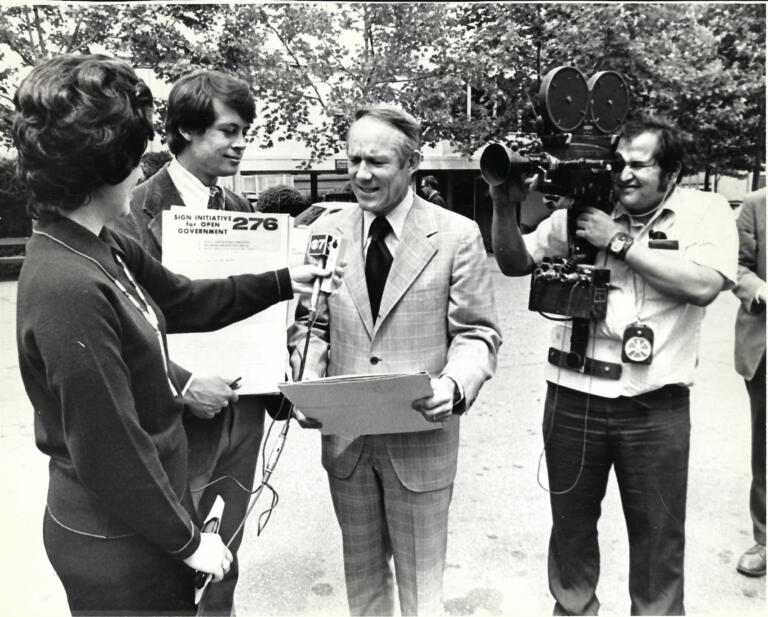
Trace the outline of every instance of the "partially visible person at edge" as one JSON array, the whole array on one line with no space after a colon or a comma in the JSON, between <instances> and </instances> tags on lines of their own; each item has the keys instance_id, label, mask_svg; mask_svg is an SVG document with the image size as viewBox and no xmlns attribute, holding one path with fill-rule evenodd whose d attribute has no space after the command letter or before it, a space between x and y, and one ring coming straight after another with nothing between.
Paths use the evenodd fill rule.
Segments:
<instances>
[{"instance_id":1,"label":"partially visible person at edge","mask_svg":"<svg viewBox=\"0 0 768 617\"><path fill-rule=\"evenodd\" d=\"M425 199L436 205L445 208L446 204L438 189L438 182L436 178L430 174L421 178L420 185L420 190Z\"/></svg>"},{"instance_id":2,"label":"partially visible person at edge","mask_svg":"<svg viewBox=\"0 0 768 617\"><path fill-rule=\"evenodd\" d=\"M105 224L129 212L128 198L140 175L139 161L152 134L152 94L127 63L99 55L64 55L35 66L16 91L13 130L20 175L31 190L39 217L18 282L17 342L21 375L35 414L35 435L38 448L50 457L48 493L43 528L47 556L62 582L72 614L173 615L194 614L194 570L205 572L220 580L230 567L232 556L217 534L201 533L188 488L186 439L181 419L184 402L179 393L182 385L168 369L165 333L215 329L249 316L296 293L310 291L313 278L327 273L314 265L212 280L193 281L166 270L134 241L107 229Z\"/></svg>"},{"instance_id":3,"label":"partially visible person at edge","mask_svg":"<svg viewBox=\"0 0 768 617\"><path fill-rule=\"evenodd\" d=\"M625 124L616 150L626 162L622 171L613 174L614 205L610 214L589 206L578 214L575 235L599 250L595 262L611 271L606 317L590 323L583 368L572 369L567 361L572 328L569 321L554 327L546 372L547 388L543 426L552 518L548 560L549 588L555 599L554 615L597 615L599 603L596 593L600 569L597 524L610 470L615 469L629 540L629 591L632 615L684 615L684 556L690 425L689 391L698 357L699 328L706 308L721 291L733 287L736 276L737 232L729 203L719 195L676 186L684 171L685 143L682 132L662 119L643 117ZM503 273L514 276L528 275L544 257L568 257L567 209L555 209L533 232L522 237L515 217L530 179L514 178L489 190L494 204L492 235L494 254ZM636 342L653 353L649 364L637 364L622 360L622 340L638 331L653 334L653 344ZM668 244L660 246L650 240L665 237Z\"/></svg>"},{"instance_id":4,"label":"partially visible person at edge","mask_svg":"<svg viewBox=\"0 0 768 617\"><path fill-rule=\"evenodd\" d=\"M221 185L220 178L237 174L247 143L246 135L255 116L255 102L248 84L239 78L215 70L196 70L180 77L173 85L169 94L165 123L168 146L174 158L131 192L130 214L111 223L112 228L137 240L147 252L162 261L162 214L173 206L197 212L212 209L239 212L254 212L250 202L244 197ZM268 404L275 408L280 404L278 396L238 395L231 384L237 375L193 374L172 360L171 367L180 382L186 406L183 422L188 441L188 468L193 501L200 517L204 519L218 495L222 497L225 507L219 531L234 556L232 566L222 581L208 590L200 603L200 615L229 615L234 612L234 595L239 572L238 552L244 529L240 524L246 514L254 481L259 450L264 430L265 409Z\"/></svg>"},{"instance_id":5,"label":"partially visible person at edge","mask_svg":"<svg viewBox=\"0 0 768 617\"><path fill-rule=\"evenodd\" d=\"M737 222L740 243L738 265L738 280L733 292L741 302L736 318L735 335L735 366L737 371L745 380L751 406L751 459L752 481L750 491L750 512L753 524L753 536L755 544L741 556L736 569L746 576L764 576L766 572L765 533L765 522L766 462L765 458L766 440L766 303L768 288L766 281L766 252L765 237L766 215L766 189L762 188L745 196Z\"/></svg>"}]
</instances>

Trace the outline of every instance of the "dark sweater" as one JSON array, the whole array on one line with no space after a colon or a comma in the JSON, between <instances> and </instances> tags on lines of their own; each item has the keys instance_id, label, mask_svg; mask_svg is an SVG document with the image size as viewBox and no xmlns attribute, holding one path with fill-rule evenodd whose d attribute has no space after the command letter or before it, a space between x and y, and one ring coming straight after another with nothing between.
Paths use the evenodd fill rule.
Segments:
<instances>
[{"instance_id":1,"label":"dark sweater","mask_svg":"<svg viewBox=\"0 0 768 617\"><path fill-rule=\"evenodd\" d=\"M183 402L171 393L156 332L143 315L95 263L36 232L27 245L27 254L18 283L17 339L21 376L35 412L35 435L38 448L50 456L48 506L53 519L76 532L108 538L139 533L182 560L199 547L199 531L183 501L187 490L186 441L181 422ZM288 269L256 275L233 276L226 279L193 281L168 271L133 240L106 229L97 237L85 228L63 217L42 218L36 231L47 233L96 261L135 294L113 253L119 253L158 315L161 332L190 332L216 330L293 296Z\"/></svg>"}]
</instances>

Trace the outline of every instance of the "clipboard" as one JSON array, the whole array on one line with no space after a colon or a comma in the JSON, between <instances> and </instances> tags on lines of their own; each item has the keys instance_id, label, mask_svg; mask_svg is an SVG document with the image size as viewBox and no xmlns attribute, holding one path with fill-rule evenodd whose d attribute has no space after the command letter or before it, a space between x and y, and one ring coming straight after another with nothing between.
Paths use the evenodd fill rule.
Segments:
<instances>
[{"instance_id":1,"label":"clipboard","mask_svg":"<svg viewBox=\"0 0 768 617\"><path fill-rule=\"evenodd\" d=\"M326 434L341 434L349 436L372 434L401 433L442 429L443 422L429 422L417 411L411 407L412 401L432 395L429 373L421 372L409 374L386 374L346 375L278 384L279 389L304 415L322 422L321 433Z\"/></svg>"},{"instance_id":2,"label":"clipboard","mask_svg":"<svg viewBox=\"0 0 768 617\"><path fill-rule=\"evenodd\" d=\"M203 532L218 533L223 514L225 502L218 494L210 510L205 519L202 529ZM198 605L207 587L212 579L212 575L198 571L195 571L195 587L194 604Z\"/></svg>"}]
</instances>

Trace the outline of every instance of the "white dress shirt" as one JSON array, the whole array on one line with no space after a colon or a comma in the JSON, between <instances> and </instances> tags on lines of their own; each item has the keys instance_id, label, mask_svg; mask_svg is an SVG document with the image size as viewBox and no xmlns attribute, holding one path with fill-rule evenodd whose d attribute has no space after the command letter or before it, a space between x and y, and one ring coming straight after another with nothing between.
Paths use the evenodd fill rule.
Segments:
<instances>
[{"instance_id":1,"label":"white dress shirt","mask_svg":"<svg viewBox=\"0 0 768 617\"><path fill-rule=\"evenodd\" d=\"M183 205L189 208L197 210L203 210L207 209L210 196L210 187L206 186L195 176L179 163L175 156L171 161L168 167L168 173L173 183L181 195L184 204L171 204L174 205Z\"/></svg>"},{"instance_id":2,"label":"white dress shirt","mask_svg":"<svg viewBox=\"0 0 768 617\"><path fill-rule=\"evenodd\" d=\"M385 216L393 231L385 237L385 244L389 250L393 258L400 240L402 237L405 221L413 204L413 192L409 187L404 197L398 205ZM367 253L367 249L370 242L369 231L372 223L377 215L367 211L363 211L363 234L364 242L363 246L364 260Z\"/></svg>"}]
</instances>

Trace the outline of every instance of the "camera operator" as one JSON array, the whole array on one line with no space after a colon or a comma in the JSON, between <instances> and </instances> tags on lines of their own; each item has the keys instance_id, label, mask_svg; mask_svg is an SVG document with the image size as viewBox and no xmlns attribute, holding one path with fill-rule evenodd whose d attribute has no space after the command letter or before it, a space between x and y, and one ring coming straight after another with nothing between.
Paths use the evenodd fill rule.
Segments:
<instances>
[{"instance_id":1,"label":"camera operator","mask_svg":"<svg viewBox=\"0 0 768 617\"><path fill-rule=\"evenodd\" d=\"M606 318L590 322L585 364L576 370L551 359L567 352L571 323L562 320L554 329L546 377L547 389L543 427L553 523L549 545L548 568L550 589L555 599L555 614L597 614L599 603L595 593L599 575L597 524L610 469L614 466L626 521L630 551L629 588L632 614L683 614L684 530L690 429L689 392L696 364L700 324L706 308L722 290L731 288L736 278L738 240L734 218L727 201L720 195L675 186L683 171L684 146L681 133L666 121L647 116L625 124L616 150L625 160L624 170L612 174L614 205L611 215L588 206L578 214L576 234L598 249L596 265L611 269ZM492 243L501 272L515 277L529 274L544 256L567 257L567 210L557 209L531 233L523 237L518 227L516 213L532 180L518 177L490 189L494 205ZM650 364L622 361L622 348L630 333L638 333L652 353ZM612 378L604 378L607 368L615 367Z\"/></svg>"}]
</instances>

